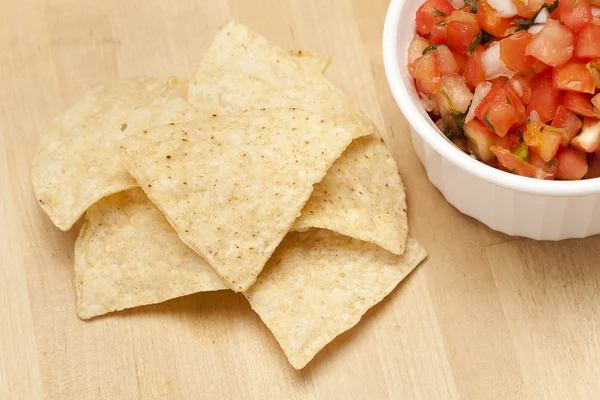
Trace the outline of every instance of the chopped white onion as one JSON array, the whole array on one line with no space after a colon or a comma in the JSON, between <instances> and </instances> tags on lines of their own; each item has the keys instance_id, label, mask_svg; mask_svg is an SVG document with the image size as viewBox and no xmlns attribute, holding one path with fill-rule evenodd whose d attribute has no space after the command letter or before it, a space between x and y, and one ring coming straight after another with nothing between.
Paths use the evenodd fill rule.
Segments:
<instances>
[{"instance_id":1,"label":"chopped white onion","mask_svg":"<svg viewBox=\"0 0 600 400\"><path fill-rule=\"evenodd\" d=\"M458 9L462 9L464 6L465 8L465 4L464 0L449 0L449 1L454 8L458 10Z\"/></svg>"},{"instance_id":2,"label":"chopped white onion","mask_svg":"<svg viewBox=\"0 0 600 400\"><path fill-rule=\"evenodd\" d=\"M498 42L496 42L483 52L482 57L482 65L486 76L486 80L491 80L497 78L501 76L505 76L509 78L515 75L516 73L507 68L506 64L500 59L500 46Z\"/></svg>"},{"instance_id":3,"label":"chopped white onion","mask_svg":"<svg viewBox=\"0 0 600 400\"><path fill-rule=\"evenodd\" d=\"M542 8L538 15L534 21L535 24L545 24L550 18L551 17L549 12L546 7Z\"/></svg>"},{"instance_id":4,"label":"chopped white onion","mask_svg":"<svg viewBox=\"0 0 600 400\"><path fill-rule=\"evenodd\" d=\"M472 101L466 117L464 122L467 123L475 118L475 111L476 109L491 90L493 86L490 82L482 82L476 87Z\"/></svg>"},{"instance_id":5,"label":"chopped white onion","mask_svg":"<svg viewBox=\"0 0 600 400\"><path fill-rule=\"evenodd\" d=\"M543 24L535 24L537 25L532 25L528 30L529 33L535 36L536 35L543 29L545 25Z\"/></svg>"},{"instance_id":6,"label":"chopped white onion","mask_svg":"<svg viewBox=\"0 0 600 400\"><path fill-rule=\"evenodd\" d=\"M512 0L487 0L487 2L501 17L506 18L510 18L517 15L518 11Z\"/></svg>"},{"instance_id":7,"label":"chopped white onion","mask_svg":"<svg viewBox=\"0 0 600 400\"><path fill-rule=\"evenodd\" d=\"M598 7L593 7L592 5L591 10L591 12L593 17L600 17L600 8Z\"/></svg>"}]
</instances>

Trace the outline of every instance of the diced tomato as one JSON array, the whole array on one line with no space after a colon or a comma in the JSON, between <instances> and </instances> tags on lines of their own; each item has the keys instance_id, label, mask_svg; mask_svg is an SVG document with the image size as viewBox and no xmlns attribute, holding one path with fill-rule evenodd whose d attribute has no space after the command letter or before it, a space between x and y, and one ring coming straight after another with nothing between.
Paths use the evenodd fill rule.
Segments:
<instances>
[{"instance_id":1,"label":"diced tomato","mask_svg":"<svg viewBox=\"0 0 600 400\"><path fill-rule=\"evenodd\" d=\"M515 100L520 103L520 100L509 90L500 86L495 86L488 94L477 108L475 112L476 117L490 129L494 133L501 137L505 136L514 124L517 124L521 118L521 116L516 108L518 104L515 104ZM520 106L524 108L521 103Z\"/></svg>"},{"instance_id":2,"label":"diced tomato","mask_svg":"<svg viewBox=\"0 0 600 400\"><path fill-rule=\"evenodd\" d=\"M561 102L561 92L553 87L552 71L548 71L544 73L536 75L532 81L532 91L531 100L528 106L528 114L535 110L539 114L542 122L547 122L553 120L556 114L557 109Z\"/></svg>"},{"instance_id":3,"label":"diced tomato","mask_svg":"<svg viewBox=\"0 0 600 400\"><path fill-rule=\"evenodd\" d=\"M509 69L515 72L519 72L525 69L532 67L535 59L533 57L525 55L527 47L534 37L533 35L526 31L520 31L500 41L500 58L506 65Z\"/></svg>"},{"instance_id":4,"label":"diced tomato","mask_svg":"<svg viewBox=\"0 0 600 400\"><path fill-rule=\"evenodd\" d=\"M500 164L507 170L517 175L539 179L549 179L552 177L543 170L532 165L526 162L509 151L498 146L492 146L490 149L497 159L499 164Z\"/></svg>"},{"instance_id":5,"label":"diced tomato","mask_svg":"<svg viewBox=\"0 0 600 400\"><path fill-rule=\"evenodd\" d=\"M523 135L524 142L546 162L548 162L554 158L560 146L563 137L556 129L548 126L540 121L536 113L534 111Z\"/></svg>"},{"instance_id":6,"label":"diced tomato","mask_svg":"<svg viewBox=\"0 0 600 400\"><path fill-rule=\"evenodd\" d=\"M508 150L512 152L518 147L520 143L519 136L515 134L507 134L506 136L502 137L497 136L496 135L494 144Z\"/></svg>"},{"instance_id":7,"label":"diced tomato","mask_svg":"<svg viewBox=\"0 0 600 400\"><path fill-rule=\"evenodd\" d=\"M481 83L486 81L481 59L481 56L484 50L483 46L477 46L474 50L472 54L469 56L464 69L463 74L469 87L473 90Z\"/></svg>"},{"instance_id":8,"label":"diced tomato","mask_svg":"<svg viewBox=\"0 0 600 400\"><path fill-rule=\"evenodd\" d=\"M593 94L595 92L596 86L594 78L587 68L585 64L575 63L568 63L554 69L553 74L553 82L554 88L561 90L567 90Z\"/></svg>"},{"instance_id":9,"label":"diced tomato","mask_svg":"<svg viewBox=\"0 0 600 400\"><path fill-rule=\"evenodd\" d=\"M514 4L517 8L518 15L529 19L536 13L540 10L543 5L546 4L550 5L554 3L554 0L512 0Z\"/></svg>"},{"instance_id":10,"label":"diced tomato","mask_svg":"<svg viewBox=\"0 0 600 400\"><path fill-rule=\"evenodd\" d=\"M459 69L459 71L458 73L462 75L464 71L464 69L468 59L468 57L464 55L453 53L454 57Z\"/></svg>"},{"instance_id":11,"label":"diced tomato","mask_svg":"<svg viewBox=\"0 0 600 400\"><path fill-rule=\"evenodd\" d=\"M550 66L536 59L534 59L533 66L532 66L534 73L539 74L544 72L551 68Z\"/></svg>"},{"instance_id":12,"label":"diced tomato","mask_svg":"<svg viewBox=\"0 0 600 400\"><path fill-rule=\"evenodd\" d=\"M503 18L488 4L486 0L479 0L479 5L477 13L477 20L482 29L496 37L505 37L516 31L516 25L512 24L513 18Z\"/></svg>"},{"instance_id":13,"label":"diced tomato","mask_svg":"<svg viewBox=\"0 0 600 400\"><path fill-rule=\"evenodd\" d=\"M506 86L516 94L521 100L524 105L528 105L530 103L532 94L532 79L534 74L532 70L527 70L522 72L515 75L506 82Z\"/></svg>"},{"instance_id":14,"label":"diced tomato","mask_svg":"<svg viewBox=\"0 0 600 400\"><path fill-rule=\"evenodd\" d=\"M589 59L600 58L600 26L590 23L579 32L577 36L574 54L574 57L582 59Z\"/></svg>"},{"instance_id":15,"label":"diced tomato","mask_svg":"<svg viewBox=\"0 0 600 400\"><path fill-rule=\"evenodd\" d=\"M413 64L413 76L415 79L418 91L427 95L432 95L437 93L439 89L441 81L441 77L439 63L439 59L437 51L428 51L425 55L417 59Z\"/></svg>"},{"instance_id":16,"label":"diced tomato","mask_svg":"<svg viewBox=\"0 0 600 400\"><path fill-rule=\"evenodd\" d=\"M566 92L563 99L563 105L570 110L579 115L589 117L593 117L595 116L593 108L590 97L586 95L580 93L574 92Z\"/></svg>"},{"instance_id":17,"label":"diced tomato","mask_svg":"<svg viewBox=\"0 0 600 400\"><path fill-rule=\"evenodd\" d=\"M440 68L440 74L442 77L444 76L456 74L459 72L459 68L455 58L453 54L446 45L439 45L435 50L438 54L438 60Z\"/></svg>"},{"instance_id":18,"label":"diced tomato","mask_svg":"<svg viewBox=\"0 0 600 400\"><path fill-rule=\"evenodd\" d=\"M435 49L438 54L438 61L440 64L440 75L444 76L458 74L458 64L456 63L456 59L450 50L446 45L442 45Z\"/></svg>"},{"instance_id":19,"label":"diced tomato","mask_svg":"<svg viewBox=\"0 0 600 400\"><path fill-rule=\"evenodd\" d=\"M445 44L446 42L446 25L444 24L436 24L431 28L431 32L428 38L429 43L433 45L434 44Z\"/></svg>"},{"instance_id":20,"label":"diced tomato","mask_svg":"<svg viewBox=\"0 0 600 400\"><path fill-rule=\"evenodd\" d=\"M588 0L559 0L558 13L559 11L560 19L567 27L576 32L580 30L593 19L590 6Z\"/></svg>"},{"instance_id":21,"label":"diced tomato","mask_svg":"<svg viewBox=\"0 0 600 400\"><path fill-rule=\"evenodd\" d=\"M488 81L494 86L498 86L502 87L507 85L508 79L506 76L502 76L495 78Z\"/></svg>"},{"instance_id":22,"label":"diced tomato","mask_svg":"<svg viewBox=\"0 0 600 400\"><path fill-rule=\"evenodd\" d=\"M534 37L527 47L526 55L531 55L549 66L556 67L564 64L569 61L573 54L575 45L575 35L570 29L554 20L550 19L545 24L541 32Z\"/></svg>"},{"instance_id":23,"label":"diced tomato","mask_svg":"<svg viewBox=\"0 0 600 400\"><path fill-rule=\"evenodd\" d=\"M415 60L421 57L423 52L429 45L427 41L419 35L415 35L409 46L408 51L408 61L409 71L412 77L412 66Z\"/></svg>"},{"instance_id":24,"label":"diced tomato","mask_svg":"<svg viewBox=\"0 0 600 400\"><path fill-rule=\"evenodd\" d=\"M558 166L558 160L554 159L548 162L546 162L536 153L530 149L528 156L528 162L532 165L543 170L551 176L547 179L554 179Z\"/></svg>"},{"instance_id":25,"label":"diced tomato","mask_svg":"<svg viewBox=\"0 0 600 400\"><path fill-rule=\"evenodd\" d=\"M586 175L588 168L586 154L573 148L566 148L560 150L557 155L556 158L558 162L558 167L556 175L556 178L563 180L580 180Z\"/></svg>"},{"instance_id":26,"label":"diced tomato","mask_svg":"<svg viewBox=\"0 0 600 400\"><path fill-rule=\"evenodd\" d=\"M597 157L596 154L587 154L588 171L587 172L584 178L585 179L592 179L599 178L600 176L600 158Z\"/></svg>"},{"instance_id":27,"label":"diced tomato","mask_svg":"<svg viewBox=\"0 0 600 400\"><path fill-rule=\"evenodd\" d=\"M477 120L473 119L463 126L465 134L469 140L470 150L482 161L487 163L491 161L495 158L490 148L494 143L496 137L498 137L483 124Z\"/></svg>"},{"instance_id":28,"label":"diced tomato","mask_svg":"<svg viewBox=\"0 0 600 400\"><path fill-rule=\"evenodd\" d=\"M456 74L442 77L439 92L435 95L435 100L442 110L446 110L454 114L460 114L465 113L468 109L473 97L473 93L471 92L462 76Z\"/></svg>"},{"instance_id":29,"label":"diced tomato","mask_svg":"<svg viewBox=\"0 0 600 400\"><path fill-rule=\"evenodd\" d=\"M571 144L574 147L582 151L589 153L593 153L600 150L600 120L593 118L585 118L583 123L583 127L580 133L576 137L572 139Z\"/></svg>"},{"instance_id":30,"label":"diced tomato","mask_svg":"<svg viewBox=\"0 0 600 400\"><path fill-rule=\"evenodd\" d=\"M573 138L578 134L581 129L583 124L577 115L562 105L558 109L555 117L552 123L552 127L562 129L567 133L567 137L562 139L561 146L563 147L567 147Z\"/></svg>"},{"instance_id":31,"label":"diced tomato","mask_svg":"<svg viewBox=\"0 0 600 400\"><path fill-rule=\"evenodd\" d=\"M433 26L441 22L454 11L454 7L446 0L427 0L418 10L416 14L416 25L419 33L426 36L430 34Z\"/></svg>"},{"instance_id":32,"label":"diced tomato","mask_svg":"<svg viewBox=\"0 0 600 400\"><path fill-rule=\"evenodd\" d=\"M453 52L467 55L472 52L480 40L481 30L477 22L475 15L461 10L455 10L446 20L446 39L448 44Z\"/></svg>"}]
</instances>

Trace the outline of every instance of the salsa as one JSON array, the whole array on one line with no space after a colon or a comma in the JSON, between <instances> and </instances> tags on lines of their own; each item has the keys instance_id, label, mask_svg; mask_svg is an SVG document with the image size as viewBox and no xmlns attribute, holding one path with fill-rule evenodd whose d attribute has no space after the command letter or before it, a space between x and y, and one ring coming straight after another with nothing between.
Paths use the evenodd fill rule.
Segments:
<instances>
[{"instance_id":1,"label":"salsa","mask_svg":"<svg viewBox=\"0 0 600 400\"><path fill-rule=\"evenodd\" d=\"M600 177L600 0L426 0L416 12L416 33L408 49L408 71L413 78L423 105L441 132L458 147L480 161L507 172L536 179L580 180Z\"/></svg>"}]
</instances>

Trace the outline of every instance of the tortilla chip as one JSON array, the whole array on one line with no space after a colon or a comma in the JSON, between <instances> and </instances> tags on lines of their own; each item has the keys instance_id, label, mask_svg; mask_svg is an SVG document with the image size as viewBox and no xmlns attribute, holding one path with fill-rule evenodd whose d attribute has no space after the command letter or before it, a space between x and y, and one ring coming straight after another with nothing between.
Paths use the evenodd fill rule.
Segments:
<instances>
[{"instance_id":1,"label":"tortilla chip","mask_svg":"<svg viewBox=\"0 0 600 400\"><path fill-rule=\"evenodd\" d=\"M324 121L320 115L293 109L265 109L211 117L207 119L160 127L124 139L121 143L127 168L150 198L163 212L182 240L203 257L233 290L243 291L253 284L272 253L292 226L313 190L313 185L321 180L326 172L352 140L350 133L333 123Z\"/></svg>"},{"instance_id":2,"label":"tortilla chip","mask_svg":"<svg viewBox=\"0 0 600 400\"><path fill-rule=\"evenodd\" d=\"M153 113L161 113L172 98L176 100L178 108L183 108L182 103L188 103L181 97L188 83L184 81L171 81L166 85L154 78L139 77L126 80L110 87L99 87L88 92L62 116L56 118L41 139L40 146L33 165L32 180L36 195L41 206L58 228L68 230L93 203L108 195L137 186L135 181L124 167L114 143L128 132L138 128L152 126ZM168 117L173 117L174 112L167 112ZM158 117L157 122L163 122Z\"/></svg>"},{"instance_id":3,"label":"tortilla chip","mask_svg":"<svg viewBox=\"0 0 600 400\"><path fill-rule=\"evenodd\" d=\"M304 68L312 74L324 74L328 68L331 62L331 57L327 54L315 52L300 50L295 51L290 51L291 56L297 59Z\"/></svg>"},{"instance_id":4,"label":"tortilla chip","mask_svg":"<svg viewBox=\"0 0 600 400\"><path fill-rule=\"evenodd\" d=\"M226 289L225 285L208 264L181 241L162 214L149 200L141 189L137 188L102 199L88 210L85 223L75 244L75 281L78 299L77 311L80 318L85 319L128 308L157 303L198 292Z\"/></svg>"},{"instance_id":5,"label":"tortilla chip","mask_svg":"<svg viewBox=\"0 0 600 400\"><path fill-rule=\"evenodd\" d=\"M368 136L354 141L332 167L322 181L316 185L309 201L302 211L301 217L295 222L293 230L302 231L315 227L331 230L353 238L376 244L397 255L403 254L408 234L408 223L406 209L406 195L396 164L382 139L377 136Z\"/></svg>"},{"instance_id":6,"label":"tortilla chip","mask_svg":"<svg viewBox=\"0 0 600 400\"><path fill-rule=\"evenodd\" d=\"M356 325L367 311L385 297L426 257L426 252L414 239L409 238L404 256L396 256L377 246L324 230L315 229L302 233L290 233L275 252L254 286L244 293L251 305L274 335L294 368L301 369L326 345L340 334Z\"/></svg>"},{"instance_id":7,"label":"tortilla chip","mask_svg":"<svg viewBox=\"0 0 600 400\"><path fill-rule=\"evenodd\" d=\"M355 138L377 132L375 127L352 103L340 90L323 77L321 71L317 72L300 64L297 59L240 23L232 20L222 28L203 57L196 71L195 78L191 83L188 98L193 105L209 113L221 113L234 112L250 108L268 108L285 107L301 109L324 115L326 118L346 121L346 127Z\"/></svg>"}]
</instances>

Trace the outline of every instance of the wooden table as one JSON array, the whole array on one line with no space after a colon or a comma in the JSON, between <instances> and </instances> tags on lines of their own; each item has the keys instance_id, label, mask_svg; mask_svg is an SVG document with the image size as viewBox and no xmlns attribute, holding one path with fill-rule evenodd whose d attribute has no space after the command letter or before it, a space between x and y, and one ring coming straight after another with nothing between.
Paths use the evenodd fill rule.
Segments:
<instances>
[{"instance_id":1,"label":"wooden table","mask_svg":"<svg viewBox=\"0 0 600 400\"><path fill-rule=\"evenodd\" d=\"M388 0L0 0L0 8L0 328L0 399L469 399L592 399L600 394L600 238L556 243L540 243L500 235L455 211L429 182L410 146L407 126L387 87L381 56L381 33ZM394 147L408 190L412 233L429 249L430 258L381 304L370 311L356 328L342 335L301 372L291 369L274 339L242 296L227 292L194 295L162 304L122 312L84 323L76 317L73 281L73 245L79 226L67 233L57 231L36 204L28 177L40 130L89 87L137 74L189 76L218 26L233 15L284 47L328 52L334 59L327 75L347 92L376 123Z\"/></svg>"}]
</instances>

